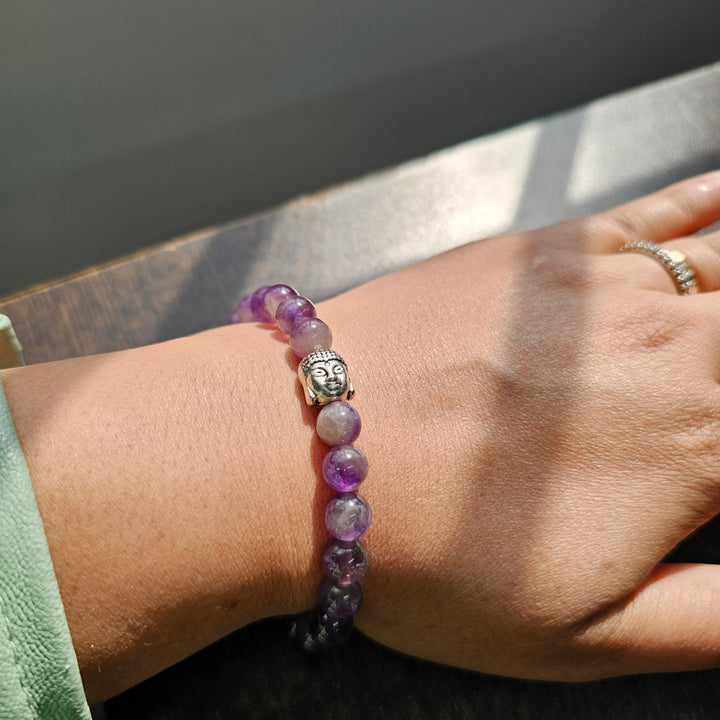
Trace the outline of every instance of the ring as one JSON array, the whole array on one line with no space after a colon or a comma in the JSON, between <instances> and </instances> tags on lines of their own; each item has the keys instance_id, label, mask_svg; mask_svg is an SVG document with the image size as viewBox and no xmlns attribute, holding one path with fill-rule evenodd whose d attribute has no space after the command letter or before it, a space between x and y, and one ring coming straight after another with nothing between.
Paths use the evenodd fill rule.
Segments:
<instances>
[{"instance_id":1,"label":"ring","mask_svg":"<svg viewBox=\"0 0 720 720\"><path fill-rule=\"evenodd\" d=\"M648 256L660 262L672 277L679 292L686 295L693 294L699 292L699 285L694 271L688 263L684 254L678 251L668 251L658 244L646 241L635 241L621 247L620 252L637 252Z\"/></svg>"}]
</instances>

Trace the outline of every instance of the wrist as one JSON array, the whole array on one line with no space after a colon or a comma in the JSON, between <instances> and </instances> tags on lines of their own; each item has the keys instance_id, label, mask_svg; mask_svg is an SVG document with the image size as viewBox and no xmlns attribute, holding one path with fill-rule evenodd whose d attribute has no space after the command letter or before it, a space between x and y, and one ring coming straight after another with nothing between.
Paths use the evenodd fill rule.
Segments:
<instances>
[{"instance_id":1,"label":"wrist","mask_svg":"<svg viewBox=\"0 0 720 720\"><path fill-rule=\"evenodd\" d=\"M3 374L17 429L27 459L73 639L90 700L112 695L239 627L267 615L298 612L313 604L322 544L318 523L322 499L317 497L312 424L303 422L304 408L295 395L296 381L281 344L258 328L225 328L162 344L117 353L17 369Z\"/></svg>"}]
</instances>

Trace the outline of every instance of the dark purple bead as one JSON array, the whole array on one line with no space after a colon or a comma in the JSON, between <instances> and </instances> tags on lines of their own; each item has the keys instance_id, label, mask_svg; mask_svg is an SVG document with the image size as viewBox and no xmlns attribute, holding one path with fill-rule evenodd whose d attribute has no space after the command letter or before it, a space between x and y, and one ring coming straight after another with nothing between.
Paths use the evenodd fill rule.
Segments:
<instances>
[{"instance_id":1,"label":"dark purple bead","mask_svg":"<svg viewBox=\"0 0 720 720\"><path fill-rule=\"evenodd\" d=\"M264 306L266 314L274 321L277 308L282 301L293 296L297 296L297 292L290 286L282 284L278 284L270 287L266 292L264 296Z\"/></svg>"},{"instance_id":2,"label":"dark purple bead","mask_svg":"<svg viewBox=\"0 0 720 720\"><path fill-rule=\"evenodd\" d=\"M349 492L337 494L329 501L325 509L324 518L326 527L332 536L340 540L348 541L357 540L366 532L371 523L372 513L369 505L361 496L355 493Z\"/></svg>"},{"instance_id":3,"label":"dark purple bead","mask_svg":"<svg viewBox=\"0 0 720 720\"><path fill-rule=\"evenodd\" d=\"M361 419L356 410L348 403L341 401L337 401L325 405L318 414L316 428L318 435L326 444L333 446L350 444L359 436L361 428Z\"/></svg>"},{"instance_id":4,"label":"dark purple bead","mask_svg":"<svg viewBox=\"0 0 720 720\"><path fill-rule=\"evenodd\" d=\"M301 320L294 324L291 330L289 338L289 344L294 354L299 358L303 358L315 349L330 349L332 344L332 333L328 325L320 319L315 317Z\"/></svg>"},{"instance_id":5,"label":"dark purple bead","mask_svg":"<svg viewBox=\"0 0 720 720\"><path fill-rule=\"evenodd\" d=\"M294 624L292 630L293 635L299 640L301 645L305 650L313 652L321 652L332 648L346 641L352 632L353 626L353 620L352 616L340 618L331 618L323 610L316 606L308 614L297 619Z\"/></svg>"},{"instance_id":6,"label":"dark purple bead","mask_svg":"<svg viewBox=\"0 0 720 720\"><path fill-rule=\"evenodd\" d=\"M340 445L330 450L324 458L322 466L323 477L330 487L340 492L345 492L355 490L368 474L368 462L364 454L357 448L351 445Z\"/></svg>"},{"instance_id":7,"label":"dark purple bead","mask_svg":"<svg viewBox=\"0 0 720 720\"><path fill-rule=\"evenodd\" d=\"M279 329L289 335L292 329L293 325L301 320L317 316L315 307L311 301L304 297L297 295L293 297L289 297L281 302L276 309L275 319Z\"/></svg>"},{"instance_id":8,"label":"dark purple bead","mask_svg":"<svg viewBox=\"0 0 720 720\"><path fill-rule=\"evenodd\" d=\"M360 541L347 542L343 541L330 542L323 554L323 567L327 576L333 580L337 585L348 585L358 581L366 574L369 564L367 550Z\"/></svg>"},{"instance_id":9,"label":"dark purple bead","mask_svg":"<svg viewBox=\"0 0 720 720\"><path fill-rule=\"evenodd\" d=\"M342 618L354 615L360 608L362 604L362 589L358 583L343 586L339 586L335 584L327 577L320 586L318 598L318 604L320 608L330 618Z\"/></svg>"},{"instance_id":10,"label":"dark purple bead","mask_svg":"<svg viewBox=\"0 0 720 720\"><path fill-rule=\"evenodd\" d=\"M331 618L326 614L318 611L317 618L314 627L314 641L323 649L328 649L344 643L349 637L353 629L353 615L341 618Z\"/></svg>"},{"instance_id":11,"label":"dark purple bead","mask_svg":"<svg viewBox=\"0 0 720 720\"><path fill-rule=\"evenodd\" d=\"M268 315L265 309L264 301L266 292L270 289L270 286L265 285L260 287L252 294L250 304L251 309L254 319L260 322L272 322L273 318Z\"/></svg>"},{"instance_id":12,"label":"dark purple bead","mask_svg":"<svg viewBox=\"0 0 720 720\"><path fill-rule=\"evenodd\" d=\"M250 304L251 302L252 294L249 294L242 297L238 303L235 310L230 317L229 322L231 324L249 322L254 320Z\"/></svg>"}]
</instances>

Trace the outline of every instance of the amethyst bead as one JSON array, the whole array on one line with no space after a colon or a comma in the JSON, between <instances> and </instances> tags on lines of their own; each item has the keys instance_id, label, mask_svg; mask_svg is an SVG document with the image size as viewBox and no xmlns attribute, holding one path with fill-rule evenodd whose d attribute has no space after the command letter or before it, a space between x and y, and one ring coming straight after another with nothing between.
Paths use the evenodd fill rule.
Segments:
<instances>
[{"instance_id":1,"label":"amethyst bead","mask_svg":"<svg viewBox=\"0 0 720 720\"><path fill-rule=\"evenodd\" d=\"M270 286L265 285L257 289L251 296L250 305L254 319L262 323L272 322L273 318L267 314L264 303L265 295L270 288Z\"/></svg>"},{"instance_id":2,"label":"amethyst bead","mask_svg":"<svg viewBox=\"0 0 720 720\"><path fill-rule=\"evenodd\" d=\"M305 650L313 652L326 650L345 642L352 632L353 626L352 616L340 618L332 618L316 606L308 615L298 619L294 625L293 631L295 636L299 639L302 646Z\"/></svg>"},{"instance_id":3,"label":"amethyst bead","mask_svg":"<svg viewBox=\"0 0 720 720\"><path fill-rule=\"evenodd\" d=\"M337 541L329 544L324 551L322 560L325 573L335 584L343 586L352 584L360 580L366 574L369 564L367 550L360 541L349 542Z\"/></svg>"},{"instance_id":4,"label":"amethyst bead","mask_svg":"<svg viewBox=\"0 0 720 720\"><path fill-rule=\"evenodd\" d=\"M340 492L345 492L355 490L368 474L368 462L364 454L358 449L351 445L340 445L330 450L324 458L322 468L323 477L330 487Z\"/></svg>"},{"instance_id":5,"label":"amethyst bead","mask_svg":"<svg viewBox=\"0 0 720 720\"><path fill-rule=\"evenodd\" d=\"M235 310L230 317L229 322L231 324L249 322L255 319L253 316L250 303L251 303L252 293L244 296L241 299L238 303Z\"/></svg>"},{"instance_id":6,"label":"amethyst bead","mask_svg":"<svg viewBox=\"0 0 720 720\"><path fill-rule=\"evenodd\" d=\"M290 346L294 354L299 358L303 358L315 349L329 349L332 344L332 334L330 328L319 318L314 317L302 320L294 324L290 332L289 341Z\"/></svg>"},{"instance_id":7,"label":"amethyst bead","mask_svg":"<svg viewBox=\"0 0 720 720\"><path fill-rule=\"evenodd\" d=\"M304 319L315 317L316 313L315 307L311 301L304 297L297 295L293 297L289 297L281 302L276 309L275 318L277 324L280 330L289 335L294 324Z\"/></svg>"},{"instance_id":8,"label":"amethyst bead","mask_svg":"<svg viewBox=\"0 0 720 720\"><path fill-rule=\"evenodd\" d=\"M352 584L341 587L335 584L327 577L320 586L318 597L318 604L321 610L330 618L343 618L352 616L360 609L362 602L362 591L359 584Z\"/></svg>"},{"instance_id":9,"label":"amethyst bead","mask_svg":"<svg viewBox=\"0 0 720 720\"><path fill-rule=\"evenodd\" d=\"M297 292L289 285L280 284L269 287L264 296L264 307L266 315L270 317L273 322L278 305L284 300L290 297L297 296Z\"/></svg>"},{"instance_id":10,"label":"amethyst bead","mask_svg":"<svg viewBox=\"0 0 720 720\"><path fill-rule=\"evenodd\" d=\"M324 515L325 525L330 534L337 539L347 541L357 540L366 532L371 522L371 509L367 502L356 493L349 492L338 494L328 502Z\"/></svg>"},{"instance_id":11,"label":"amethyst bead","mask_svg":"<svg viewBox=\"0 0 720 720\"><path fill-rule=\"evenodd\" d=\"M319 412L316 423L316 430L322 441L331 446L348 445L359 436L361 428L361 418L355 409L347 403L342 401L337 401L326 405Z\"/></svg>"}]
</instances>

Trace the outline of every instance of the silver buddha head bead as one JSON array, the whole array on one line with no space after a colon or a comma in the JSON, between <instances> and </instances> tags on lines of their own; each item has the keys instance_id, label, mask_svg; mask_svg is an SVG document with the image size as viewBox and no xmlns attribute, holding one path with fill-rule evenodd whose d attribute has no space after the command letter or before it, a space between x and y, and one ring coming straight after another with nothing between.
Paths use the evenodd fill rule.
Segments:
<instances>
[{"instance_id":1,"label":"silver buddha head bead","mask_svg":"<svg viewBox=\"0 0 720 720\"><path fill-rule=\"evenodd\" d=\"M348 400L354 395L354 389L348 376L347 367L342 357L334 351L325 349L319 349L308 354L301 362L298 369L298 376L303 386L307 404L316 406L323 405L338 400Z\"/></svg>"}]
</instances>

